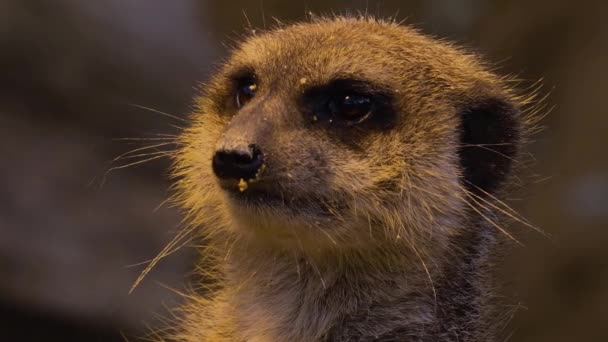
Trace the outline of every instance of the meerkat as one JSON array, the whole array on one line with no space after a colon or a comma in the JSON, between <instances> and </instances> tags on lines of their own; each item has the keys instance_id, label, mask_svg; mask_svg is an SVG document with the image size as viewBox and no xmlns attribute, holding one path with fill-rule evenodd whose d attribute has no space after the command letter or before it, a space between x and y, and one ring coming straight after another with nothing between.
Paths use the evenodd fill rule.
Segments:
<instances>
[{"instance_id":1,"label":"meerkat","mask_svg":"<svg viewBox=\"0 0 608 342\"><path fill-rule=\"evenodd\" d=\"M410 341L447 342L496 341L494 287L489 275L494 257L507 233L496 223L500 209L497 205L526 135L526 120L522 110L523 103L503 78L494 75L478 57L446 42L429 37L408 26L372 18L318 18L252 35L243 41L203 89L189 126L183 134L175 168L177 200L187 211L189 221L207 241L202 248L205 266L199 267L208 280L203 293L190 295L171 339L177 341Z\"/></svg>"}]
</instances>

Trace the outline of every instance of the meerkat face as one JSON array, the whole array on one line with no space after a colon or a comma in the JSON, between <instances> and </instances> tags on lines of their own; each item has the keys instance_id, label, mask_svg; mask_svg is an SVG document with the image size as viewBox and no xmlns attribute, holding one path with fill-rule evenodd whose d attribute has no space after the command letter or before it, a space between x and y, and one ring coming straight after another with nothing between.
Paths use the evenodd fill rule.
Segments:
<instances>
[{"instance_id":1,"label":"meerkat face","mask_svg":"<svg viewBox=\"0 0 608 342\"><path fill-rule=\"evenodd\" d=\"M184 135L185 146L178 160L185 203L206 226L220 226L237 234L291 248L321 249L371 246L380 241L411 240L415 238L450 236L466 220L467 194L475 196L494 192L506 176L519 139L518 112L496 78L481 67L475 58L399 25L371 20L333 19L292 26L248 38L234 53L205 89L191 127ZM466 147L486 145L496 146L491 151Z\"/></svg>"}]
</instances>

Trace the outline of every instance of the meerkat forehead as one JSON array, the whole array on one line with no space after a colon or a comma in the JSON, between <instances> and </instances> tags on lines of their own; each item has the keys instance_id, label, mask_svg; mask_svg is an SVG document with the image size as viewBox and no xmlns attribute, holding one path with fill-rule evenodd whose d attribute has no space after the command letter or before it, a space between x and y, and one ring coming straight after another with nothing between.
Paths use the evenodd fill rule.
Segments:
<instances>
[{"instance_id":1,"label":"meerkat forehead","mask_svg":"<svg viewBox=\"0 0 608 342\"><path fill-rule=\"evenodd\" d=\"M302 87L326 83L337 78L355 78L372 81L379 86L398 89L405 85L411 86L418 83L422 86L432 79L434 84L440 82L449 87L461 87L470 86L476 79L489 76L475 64L479 62L472 56L461 52L448 45L429 38L408 27L382 21L343 18L336 20L326 20L295 25L250 37L235 51L226 68L228 73L237 73L247 68L262 75L260 82L291 83ZM267 76L279 76L269 81Z\"/></svg>"}]
</instances>

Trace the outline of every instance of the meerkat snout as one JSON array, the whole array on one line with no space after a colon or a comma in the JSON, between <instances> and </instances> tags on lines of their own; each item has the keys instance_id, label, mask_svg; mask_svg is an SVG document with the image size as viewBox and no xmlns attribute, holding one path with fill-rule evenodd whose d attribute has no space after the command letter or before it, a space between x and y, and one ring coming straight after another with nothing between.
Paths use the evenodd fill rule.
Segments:
<instances>
[{"instance_id":1,"label":"meerkat snout","mask_svg":"<svg viewBox=\"0 0 608 342\"><path fill-rule=\"evenodd\" d=\"M263 165L264 155L258 146L254 144L245 145L240 144L228 149L222 149L215 152L212 162L212 167L216 176L221 179L228 179L243 180L247 181L255 178Z\"/></svg>"}]
</instances>

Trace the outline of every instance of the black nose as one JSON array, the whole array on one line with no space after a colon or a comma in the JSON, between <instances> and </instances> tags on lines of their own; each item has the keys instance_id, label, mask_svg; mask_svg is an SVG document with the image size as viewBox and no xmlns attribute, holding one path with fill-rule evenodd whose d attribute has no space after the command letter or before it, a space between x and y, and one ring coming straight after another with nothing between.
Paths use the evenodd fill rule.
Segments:
<instances>
[{"instance_id":1,"label":"black nose","mask_svg":"<svg viewBox=\"0 0 608 342\"><path fill-rule=\"evenodd\" d=\"M223 179L242 179L247 180L254 179L264 163L264 157L262 152L257 146L252 144L253 145L238 147L234 149L217 151L214 156L212 164L213 170L217 177Z\"/></svg>"}]
</instances>

